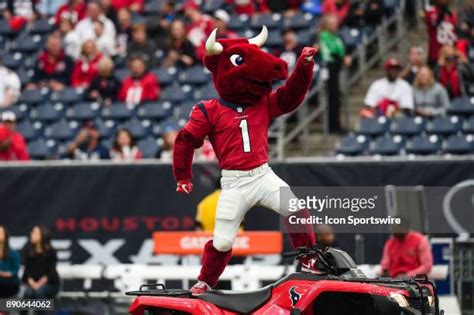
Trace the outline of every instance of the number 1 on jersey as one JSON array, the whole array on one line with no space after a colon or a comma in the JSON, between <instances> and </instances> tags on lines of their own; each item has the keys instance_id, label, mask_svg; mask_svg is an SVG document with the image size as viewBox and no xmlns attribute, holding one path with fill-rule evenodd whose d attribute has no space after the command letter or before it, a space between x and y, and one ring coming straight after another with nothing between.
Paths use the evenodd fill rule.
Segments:
<instances>
[{"instance_id":1,"label":"number 1 on jersey","mask_svg":"<svg viewBox=\"0 0 474 315\"><path fill-rule=\"evenodd\" d=\"M251 152L250 139L248 129L248 124L246 119L244 119L240 121L239 127L241 128L241 132L243 144L243 151L246 153Z\"/></svg>"}]
</instances>

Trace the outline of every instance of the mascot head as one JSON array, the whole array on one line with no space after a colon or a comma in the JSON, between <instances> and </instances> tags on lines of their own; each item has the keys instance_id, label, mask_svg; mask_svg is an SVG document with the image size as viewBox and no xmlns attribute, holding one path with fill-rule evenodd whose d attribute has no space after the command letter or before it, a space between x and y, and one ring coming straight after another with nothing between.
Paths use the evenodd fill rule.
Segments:
<instances>
[{"instance_id":1,"label":"mascot head","mask_svg":"<svg viewBox=\"0 0 474 315\"><path fill-rule=\"evenodd\" d=\"M264 44L268 36L267 28L264 25L259 35L250 39L243 38L233 39L222 39L216 40L216 36L217 28L212 32L206 42L206 54L204 61L207 68L211 71L214 84L218 93L223 100L237 104L247 106L255 104L260 98L271 93L272 89L272 81L277 80L285 80L288 74L288 68L286 62L260 49Z\"/></svg>"}]
</instances>

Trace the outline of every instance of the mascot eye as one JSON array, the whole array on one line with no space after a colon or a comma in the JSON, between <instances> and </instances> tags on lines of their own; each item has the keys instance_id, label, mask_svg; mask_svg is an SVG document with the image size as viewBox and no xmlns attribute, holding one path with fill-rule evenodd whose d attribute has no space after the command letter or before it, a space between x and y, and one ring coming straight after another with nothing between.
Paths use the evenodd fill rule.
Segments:
<instances>
[{"instance_id":1,"label":"mascot eye","mask_svg":"<svg viewBox=\"0 0 474 315\"><path fill-rule=\"evenodd\" d=\"M231 63L235 66L238 66L243 64L244 62L244 60L242 56L237 54L233 54L230 58Z\"/></svg>"}]
</instances>

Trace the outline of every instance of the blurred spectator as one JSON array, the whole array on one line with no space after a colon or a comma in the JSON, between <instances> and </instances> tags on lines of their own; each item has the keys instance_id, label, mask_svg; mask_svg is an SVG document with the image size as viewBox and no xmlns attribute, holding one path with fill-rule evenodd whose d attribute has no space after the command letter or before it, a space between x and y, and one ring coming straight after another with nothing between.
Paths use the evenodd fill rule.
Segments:
<instances>
[{"instance_id":1,"label":"blurred spectator","mask_svg":"<svg viewBox=\"0 0 474 315\"><path fill-rule=\"evenodd\" d=\"M451 11L449 7L450 0L435 0L434 5L428 8L425 13L425 22L428 30L429 40L429 58L428 58L430 66L434 66L439 57L440 51L443 45L453 45L457 42L456 28L458 21L456 13Z\"/></svg>"},{"instance_id":2,"label":"blurred spectator","mask_svg":"<svg viewBox=\"0 0 474 315\"><path fill-rule=\"evenodd\" d=\"M384 115L389 117L397 114L399 110L410 112L414 110L414 103L412 87L404 80L399 77L401 69L401 64L395 58L390 58L385 62L384 66L386 73L386 77L374 81L370 86L364 101L366 107L361 112L361 116L370 117L374 115Z\"/></svg>"},{"instance_id":3,"label":"blurred spectator","mask_svg":"<svg viewBox=\"0 0 474 315\"><path fill-rule=\"evenodd\" d=\"M114 65L112 60L107 57L102 57L98 64L98 76L94 78L89 87L88 93L87 94L90 100L93 101L98 102L106 106L111 105L113 101L117 98L121 83L114 75Z\"/></svg>"},{"instance_id":4,"label":"blurred spectator","mask_svg":"<svg viewBox=\"0 0 474 315\"><path fill-rule=\"evenodd\" d=\"M469 27L464 38L460 39L456 44L456 47L469 61L471 64L474 60L474 27L469 26ZM473 4L474 6L474 1Z\"/></svg>"},{"instance_id":5,"label":"blurred spectator","mask_svg":"<svg viewBox=\"0 0 474 315\"><path fill-rule=\"evenodd\" d=\"M3 65L2 60L2 56L0 56L0 108L8 107L16 102L19 97L21 93L21 83L19 78L17 74Z\"/></svg>"},{"instance_id":6,"label":"blurred spectator","mask_svg":"<svg viewBox=\"0 0 474 315\"><path fill-rule=\"evenodd\" d=\"M316 241L319 248L323 250L329 247L339 247L336 241L334 232L333 228L329 225L325 224L321 224L316 226L315 227L315 231Z\"/></svg>"},{"instance_id":7,"label":"blurred spectator","mask_svg":"<svg viewBox=\"0 0 474 315\"><path fill-rule=\"evenodd\" d=\"M300 0L289 0L285 1L277 0L267 0L264 2L267 6L268 4L269 11L274 12L282 13L288 16L294 15L299 8L300 8L304 1ZM263 12L261 13L265 13L267 12Z\"/></svg>"},{"instance_id":8,"label":"blurred spectator","mask_svg":"<svg viewBox=\"0 0 474 315\"><path fill-rule=\"evenodd\" d=\"M197 207L196 218L195 216L196 224L196 230L206 232L213 232L215 227L216 215L216 211L219 198L221 191L220 180L215 181L215 190L206 196L198 203ZM242 224L240 230L243 231Z\"/></svg>"},{"instance_id":9,"label":"blurred spectator","mask_svg":"<svg viewBox=\"0 0 474 315\"><path fill-rule=\"evenodd\" d=\"M45 47L45 50L38 56L34 71L34 75L32 78L32 83L28 84L27 88L39 88L46 87L51 89L54 91L59 91L63 89L65 85L69 85L73 66L73 62L71 58L65 54L62 46L61 39L58 35L53 34L48 37Z\"/></svg>"},{"instance_id":10,"label":"blurred spectator","mask_svg":"<svg viewBox=\"0 0 474 315\"><path fill-rule=\"evenodd\" d=\"M438 80L447 90L450 98L454 98L460 96L464 93L463 83L465 79L468 83L473 77L472 72L465 56L453 46L445 45L440 51L439 57L436 70Z\"/></svg>"},{"instance_id":11,"label":"blurred spectator","mask_svg":"<svg viewBox=\"0 0 474 315\"><path fill-rule=\"evenodd\" d=\"M0 8L2 15L3 19L10 21L14 18L19 18L19 23L21 20L26 21L24 20L30 21L34 19L40 15L36 7L38 1L34 0L4 0L3 3L0 3Z\"/></svg>"},{"instance_id":12,"label":"blurred spectator","mask_svg":"<svg viewBox=\"0 0 474 315\"><path fill-rule=\"evenodd\" d=\"M9 240L9 235L8 231L5 227L0 225L0 298L9 298L15 296L19 291L20 284L19 282L18 273L20 266L20 258L18 252L14 250L10 247Z\"/></svg>"},{"instance_id":13,"label":"blurred spectator","mask_svg":"<svg viewBox=\"0 0 474 315\"><path fill-rule=\"evenodd\" d=\"M417 113L423 116L429 116L444 115L450 103L448 94L446 90L442 85L435 81L434 75L431 69L426 66L422 66L419 70L413 83L413 87L415 102L415 109Z\"/></svg>"},{"instance_id":14,"label":"blurred spectator","mask_svg":"<svg viewBox=\"0 0 474 315\"><path fill-rule=\"evenodd\" d=\"M110 152L110 156L112 160L117 161L129 161L138 160L142 158L142 154L139 148L135 144L135 142L131 133L128 129L123 128L118 130L115 135L114 141L111 148Z\"/></svg>"},{"instance_id":15,"label":"blurred spectator","mask_svg":"<svg viewBox=\"0 0 474 315\"><path fill-rule=\"evenodd\" d=\"M102 54L98 51L94 40L88 40L83 43L81 50L81 54L79 58L75 63L72 75L72 85L77 88L87 88L95 77L97 77L98 73L98 64L101 58L102 58Z\"/></svg>"},{"instance_id":16,"label":"blurred spectator","mask_svg":"<svg viewBox=\"0 0 474 315\"><path fill-rule=\"evenodd\" d=\"M286 61L290 70L293 69L296 64L296 61L301 52L302 48L298 43L297 35L294 30L290 29L284 29L281 34L283 42L283 51L275 51L274 55L275 54L283 60Z\"/></svg>"},{"instance_id":17,"label":"blurred spectator","mask_svg":"<svg viewBox=\"0 0 474 315\"><path fill-rule=\"evenodd\" d=\"M227 0L226 2L233 7L233 13L237 15L243 15L252 16L256 13L268 13L269 11L267 0Z\"/></svg>"},{"instance_id":18,"label":"blurred spectator","mask_svg":"<svg viewBox=\"0 0 474 315\"><path fill-rule=\"evenodd\" d=\"M110 158L108 149L103 146L99 143L99 132L94 122L90 121L85 124L85 125L79 132L74 141L68 145L67 150L64 156L66 158L77 160L88 160L92 161L97 160L108 159Z\"/></svg>"},{"instance_id":19,"label":"blurred spectator","mask_svg":"<svg viewBox=\"0 0 474 315\"><path fill-rule=\"evenodd\" d=\"M332 14L328 14L323 17L321 28L320 39L321 57L323 64L327 67L329 75L327 83L327 89L329 109L329 128L330 132L341 132L340 119L340 81L339 83L340 72L342 65L350 66L351 62L350 56L346 55L345 47L338 33L338 17Z\"/></svg>"},{"instance_id":20,"label":"blurred spectator","mask_svg":"<svg viewBox=\"0 0 474 315\"><path fill-rule=\"evenodd\" d=\"M15 147L20 148L19 153L20 159L29 160L30 158L27 149L26 141L21 133L17 131L16 126L16 116L14 112L10 111L4 111L1 116L1 122L10 132L11 141L15 144Z\"/></svg>"},{"instance_id":21,"label":"blurred spectator","mask_svg":"<svg viewBox=\"0 0 474 315\"><path fill-rule=\"evenodd\" d=\"M116 28L118 28L117 11L112 4L112 0L98 0L98 2L103 14L110 20L112 21Z\"/></svg>"},{"instance_id":22,"label":"blurred spectator","mask_svg":"<svg viewBox=\"0 0 474 315\"><path fill-rule=\"evenodd\" d=\"M216 156L214 151L212 145L208 139L205 139L202 146L199 148L195 150L194 160L197 161L208 161L206 162L214 161L216 160Z\"/></svg>"},{"instance_id":23,"label":"blurred spectator","mask_svg":"<svg viewBox=\"0 0 474 315\"><path fill-rule=\"evenodd\" d=\"M40 14L43 17L47 16L50 17L55 16L60 7L67 3L68 0L36 0L37 2L36 6L37 10Z\"/></svg>"},{"instance_id":24,"label":"blurred spectator","mask_svg":"<svg viewBox=\"0 0 474 315\"><path fill-rule=\"evenodd\" d=\"M67 0L67 3L61 6L58 10L55 15L55 21L58 26L61 24L62 20L66 20L70 21L73 26L80 20L85 17L86 13L86 9L87 7L84 0Z\"/></svg>"},{"instance_id":25,"label":"blurred spectator","mask_svg":"<svg viewBox=\"0 0 474 315\"><path fill-rule=\"evenodd\" d=\"M148 70L145 60L139 56L135 56L130 59L129 63L129 67L131 74L123 80L119 94L118 99L125 102L130 105L136 105L142 102L149 101L155 101L159 98L160 90L158 80L154 74Z\"/></svg>"},{"instance_id":26,"label":"blurred spectator","mask_svg":"<svg viewBox=\"0 0 474 315\"><path fill-rule=\"evenodd\" d=\"M97 48L103 55L112 57L116 55L116 47L115 38L106 35L104 31L105 31L104 23L101 21L97 21L95 22L94 23L94 29L96 38L95 43L96 41Z\"/></svg>"},{"instance_id":27,"label":"blurred spectator","mask_svg":"<svg viewBox=\"0 0 474 315\"><path fill-rule=\"evenodd\" d=\"M125 58L127 52L128 42L131 37L132 29L132 16L129 10L125 9L118 10L117 16L118 22L116 42L117 46L117 54Z\"/></svg>"},{"instance_id":28,"label":"blurred spectator","mask_svg":"<svg viewBox=\"0 0 474 315\"><path fill-rule=\"evenodd\" d=\"M202 13L199 7L194 0L187 0L183 7L185 16L189 19L190 23L188 26L187 37L196 49L196 54L200 60L205 56L205 50L204 45L207 38L214 28L214 24L213 19L209 16Z\"/></svg>"},{"instance_id":29,"label":"blurred spectator","mask_svg":"<svg viewBox=\"0 0 474 315\"><path fill-rule=\"evenodd\" d=\"M41 226L34 226L31 231L29 241L25 246L22 251L24 270L22 280L26 285L26 289L23 298L28 299L53 299L57 294L59 290L59 276L56 269L57 259L57 255L55 250L51 244L51 238L49 230L45 227ZM27 314L27 311L22 311L22 314ZM40 311L36 314L42 314Z\"/></svg>"},{"instance_id":30,"label":"blurred spectator","mask_svg":"<svg viewBox=\"0 0 474 315\"><path fill-rule=\"evenodd\" d=\"M384 1L382 0L367 0L366 2L365 13L365 18L366 24L374 28L381 23L382 19L384 16L385 8Z\"/></svg>"},{"instance_id":31,"label":"blurred spectator","mask_svg":"<svg viewBox=\"0 0 474 315\"><path fill-rule=\"evenodd\" d=\"M155 54L157 49L153 41L148 39L145 26L142 24L135 24L132 28L132 35L131 40L128 46L128 56L131 57L139 55L143 57L149 65L153 66L156 65L157 58L155 58Z\"/></svg>"},{"instance_id":32,"label":"blurred spectator","mask_svg":"<svg viewBox=\"0 0 474 315\"><path fill-rule=\"evenodd\" d=\"M419 46L413 46L409 48L408 57L408 63L401 73L400 77L402 78L411 84L415 78L419 70L424 64L424 51L423 47Z\"/></svg>"},{"instance_id":33,"label":"blurred spectator","mask_svg":"<svg viewBox=\"0 0 474 315\"><path fill-rule=\"evenodd\" d=\"M0 161L24 161L29 160L29 155L24 141L20 141L20 137L13 136L14 132L13 132L4 124L0 124Z\"/></svg>"},{"instance_id":34,"label":"blurred spectator","mask_svg":"<svg viewBox=\"0 0 474 315\"><path fill-rule=\"evenodd\" d=\"M65 54L76 60L80 55L81 46L81 42L77 34L74 29L73 25L70 20L62 19L59 25L59 33L61 36L64 48Z\"/></svg>"},{"instance_id":35,"label":"blurred spectator","mask_svg":"<svg viewBox=\"0 0 474 315\"><path fill-rule=\"evenodd\" d=\"M112 6L117 10L119 10L123 8L129 9L131 12L138 13L142 12L144 5L144 0L112 0Z\"/></svg>"},{"instance_id":36,"label":"blurred spectator","mask_svg":"<svg viewBox=\"0 0 474 315\"><path fill-rule=\"evenodd\" d=\"M331 14L337 16L340 24L344 23L344 21L348 15L351 7L351 3L350 0L324 0L323 3L322 10L324 14Z\"/></svg>"},{"instance_id":37,"label":"blurred spectator","mask_svg":"<svg viewBox=\"0 0 474 315\"><path fill-rule=\"evenodd\" d=\"M162 139L163 137L163 145L161 149L157 154L157 158L161 159L163 161L167 162L172 161L173 151L175 141L178 134L179 128L179 127L173 124L168 124L170 125L165 126L163 132Z\"/></svg>"},{"instance_id":38,"label":"blurred spectator","mask_svg":"<svg viewBox=\"0 0 474 315\"><path fill-rule=\"evenodd\" d=\"M152 16L146 20L145 25L150 38L154 38L156 42L157 48L161 49L165 47L166 38L167 38L172 21L175 19L175 2L172 0L166 0L161 7L157 15Z\"/></svg>"},{"instance_id":39,"label":"blurred spectator","mask_svg":"<svg viewBox=\"0 0 474 315\"><path fill-rule=\"evenodd\" d=\"M214 13L214 27L218 29L217 34L217 38L237 38L238 36L236 33L228 29L227 25L230 21L230 17L228 13L224 10L220 9Z\"/></svg>"},{"instance_id":40,"label":"blurred spectator","mask_svg":"<svg viewBox=\"0 0 474 315\"><path fill-rule=\"evenodd\" d=\"M81 42L91 39L96 39L97 37L94 26L94 22L101 21L104 25L103 35L113 39L116 34L116 30L114 24L103 13L101 8L97 2L89 2L87 6L87 12L85 18L84 18L76 24L75 29Z\"/></svg>"},{"instance_id":41,"label":"blurred spectator","mask_svg":"<svg viewBox=\"0 0 474 315\"><path fill-rule=\"evenodd\" d=\"M413 277L419 274L428 274L431 270L433 263L433 257L428 239L423 235L410 229L409 223L407 219L401 218L401 224L395 224L391 226L392 235L387 241L384 246L383 254L381 262L382 276L399 277Z\"/></svg>"},{"instance_id":42,"label":"blurred spectator","mask_svg":"<svg viewBox=\"0 0 474 315\"><path fill-rule=\"evenodd\" d=\"M196 58L194 46L191 43L186 36L186 26L182 20L176 20L172 22L169 36L167 42L167 49L168 53L164 61L164 65L168 67L171 66L178 66L182 67L191 66L195 64L197 58Z\"/></svg>"},{"instance_id":43,"label":"blurred spectator","mask_svg":"<svg viewBox=\"0 0 474 315\"><path fill-rule=\"evenodd\" d=\"M465 34L469 34L471 28L474 21L473 16L474 18L474 1L465 1L464 3L458 11L459 17L459 32L464 35Z\"/></svg>"}]
</instances>

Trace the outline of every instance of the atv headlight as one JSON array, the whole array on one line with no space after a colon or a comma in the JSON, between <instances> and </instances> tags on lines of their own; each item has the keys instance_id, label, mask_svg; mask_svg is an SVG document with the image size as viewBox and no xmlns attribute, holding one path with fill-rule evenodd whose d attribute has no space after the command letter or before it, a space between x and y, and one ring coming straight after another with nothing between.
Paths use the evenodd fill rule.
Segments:
<instances>
[{"instance_id":1,"label":"atv headlight","mask_svg":"<svg viewBox=\"0 0 474 315\"><path fill-rule=\"evenodd\" d=\"M428 303L430 307L434 305L435 300L433 296L429 296L427 297Z\"/></svg>"},{"instance_id":2,"label":"atv headlight","mask_svg":"<svg viewBox=\"0 0 474 315\"><path fill-rule=\"evenodd\" d=\"M399 306L403 308L407 308L410 306L409 303L406 298L403 294L395 293L390 293L390 297L393 301L397 302Z\"/></svg>"}]
</instances>

